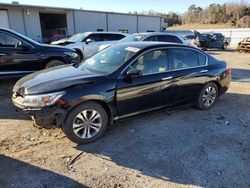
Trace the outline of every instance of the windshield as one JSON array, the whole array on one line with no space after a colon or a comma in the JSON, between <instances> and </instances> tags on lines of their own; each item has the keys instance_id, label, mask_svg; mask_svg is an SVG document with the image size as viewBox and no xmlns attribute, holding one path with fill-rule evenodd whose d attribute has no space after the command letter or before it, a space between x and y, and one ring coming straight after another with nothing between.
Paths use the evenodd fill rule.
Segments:
<instances>
[{"instance_id":1,"label":"windshield","mask_svg":"<svg viewBox=\"0 0 250 188\"><path fill-rule=\"evenodd\" d=\"M25 39L26 40L31 43L38 45L40 45L42 44L28 37L26 37L26 36L21 34L14 31L11 31L21 38Z\"/></svg>"},{"instance_id":2,"label":"windshield","mask_svg":"<svg viewBox=\"0 0 250 188\"><path fill-rule=\"evenodd\" d=\"M85 37L88 36L86 33L77 33L79 34L75 34L70 37L67 39L68 41L77 42L82 42Z\"/></svg>"},{"instance_id":3,"label":"windshield","mask_svg":"<svg viewBox=\"0 0 250 188\"><path fill-rule=\"evenodd\" d=\"M130 35L126 37L119 41L122 42L135 42L140 41L146 36L144 35L140 35L136 34L138 35Z\"/></svg>"},{"instance_id":4,"label":"windshield","mask_svg":"<svg viewBox=\"0 0 250 188\"><path fill-rule=\"evenodd\" d=\"M131 47L127 45L115 45L101 51L93 56L85 60L79 67L81 69L86 69L91 71L95 71L100 73L109 74L113 73L115 71L120 67L128 60L137 53L140 49L136 47Z\"/></svg>"}]
</instances>

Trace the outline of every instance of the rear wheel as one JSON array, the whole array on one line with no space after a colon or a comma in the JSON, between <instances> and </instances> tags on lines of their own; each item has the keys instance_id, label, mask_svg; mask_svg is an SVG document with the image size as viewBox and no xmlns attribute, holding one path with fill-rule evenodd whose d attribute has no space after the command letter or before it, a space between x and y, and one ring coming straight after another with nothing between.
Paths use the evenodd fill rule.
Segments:
<instances>
[{"instance_id":1,"label":"rear wheel","mask_svg":"<svg viewBox=\"0 0 250 188\"><path fill-rule=\"evenodd\" d=\"M62 65L66 64L62 61L58 60L52 60L50 61L46 64L45 68L49 68Z\"/></svg>"},{"instance_id":2,"label":"rear wheel","mask_svg":"<svg viewBox=\"0 0 250 188\"><path fill-rule=\"evenodd\" d=\"M105 132L107 128L108 122L108 117L106 112L102 106L95 102L87 102L80 105L76 107L76 108L71 111L62 127L63 130L67 137L72 141L78 144L82 144L86 143L91 142L101 137Z\"/></svg>"},{"instance_id":3,"label":"rear wheel","mask_svg":"<svg viewBox=\"0 0 250 188\"><path fill-rule=\"evenodd\" d=\"M228 44L226 43L225 42L221 49L223 50L227 50L227 48Z\"/></svg>"},{"instance_id":4,"label":"rear wheel","mask_svg":"<svg viewBox=\"0 0 250 188\"><path fill-rule=\"evenodd\" d=\"M217 99L218 95L218 88L216 84L214 83L209 83L204 86L199 95L197 102L197 107L202 110L207 110L213 107Z\"/></svg>"}]
</instances>

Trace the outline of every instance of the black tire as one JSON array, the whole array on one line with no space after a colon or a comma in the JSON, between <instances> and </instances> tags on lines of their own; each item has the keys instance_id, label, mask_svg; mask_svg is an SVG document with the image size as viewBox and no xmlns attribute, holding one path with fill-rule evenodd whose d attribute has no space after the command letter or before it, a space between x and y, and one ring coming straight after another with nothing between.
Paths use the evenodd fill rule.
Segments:
<instances>
[{"instance_id":1,"label":"black tire","mask_svg":"<svg viewBox=\"0 0 250 188\"><path fill-rule=\"evenodd\" d=\"M46 64L45 69L58 66L66 64L62 61L58 60L52 60L50 61Z\"/></svg>"},{"instance_id":2,"label":"black tire","mask_svg":"<svg viewBox=\"0 0 250 188\"><path fill-rule=\"evenodd\" d=\"M204 86L200 92L200 93L197 100L196 105L199 109L203 110L207 110L213 107L217 100L218 94L218 88L216 84L212 82L208 83ZM211 90L208 88L213 88L213 91L215 91L215 94L210 96L212 96L213 97L209 100L209 104L210 102L212 103L208 105L206 104L208 104L206 99L208 98L205 97L208 91L209 90ZM212 102L211 102L212 100L214 101ZM214 98L214 100L212 99Z\"/></svg>"},{"instance_id":3,"label":"black tire","mask_svg":"<svg viewBox=\"0 0 250 188\"><path fill-rule=\"evenodd\" d=\"M103 107L99 104L95 102L87 102L78 106L71 111L68 115L66 119L64 124L62 126L62 130L71 141L78 144L83 144L91 142L96 140L102 136L105 132L107 128L108 124L108 118L107 113ZM87 119L86 121L77 117L81 114L83 119L83 112L90 110L93 110L99 113L101 121L101 122L97 122L101 124L97 133L93 128L86 128L86 126L92 126L90 125L86 125L87 123ZM78 131L78 134L83 134L81 135L85 137L86 136L85 132L88 132L84 130L91 130L95 132L92 137L89 138L82 138L73 131L77 129L80 128L80 131ZM83 124L85 125L78 127L74 129L73 125L76 121L80 121L82 122L78 125ZM90 118L88 118L88 123L90 120Z\"/></svg>"},{"instance_id":4,"label":"black tire","mask_svg":"<svg viewBox=\"0 0 250 188\"><path fill-rule=\"evenodd\" d=\"M220 48L223 50L227 50L227 49L228 44L227 43L223 43L225 44Z\"/></svg>"}]
</instances>

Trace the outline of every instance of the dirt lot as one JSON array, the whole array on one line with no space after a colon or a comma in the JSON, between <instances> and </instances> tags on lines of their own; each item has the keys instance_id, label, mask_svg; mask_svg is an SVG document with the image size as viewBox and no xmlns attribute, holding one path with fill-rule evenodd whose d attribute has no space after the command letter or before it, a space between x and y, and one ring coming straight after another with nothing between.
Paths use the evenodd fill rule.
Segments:
<instances>
[{"instance_id":1,"label":"dirt lot","mask_svg":"<svg viewBox=\"0 0 250 188\"><path fill-rule=\"evenodd\" d=\"M7 82L1 80L0 93L0 187L118 187L242 187L250 187L250 54L239 54L235 52L224 52L210 51L211 54L220 59L226 60L233 69L233 79L230 89L227 94L221 97L214 108L208 111L201 111L191 108L156 114L142 118L125 121L110 129L102 139L90 144L78 146L70 142L59 129L41 130L33 127L30 119L12 105L10 97L11 90L15 80Z\"/></svg>"}]
</instances>

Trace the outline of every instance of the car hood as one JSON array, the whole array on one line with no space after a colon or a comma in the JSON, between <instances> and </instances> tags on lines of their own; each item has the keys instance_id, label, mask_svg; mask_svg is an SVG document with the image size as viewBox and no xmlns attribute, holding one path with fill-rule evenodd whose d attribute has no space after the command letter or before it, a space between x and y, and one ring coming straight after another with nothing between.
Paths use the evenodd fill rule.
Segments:
<instances>
[{"instance_id":1,"label":"car hood","mask_svg":"<svg viewBox=\"0 0 250 188\"><path fill-rule=\"evenodd\" d=\"M53 45L49 44L50 45L44 44L42 44L42 48L45 50L49 50L52 51L50 50L55 51L66 51L64 52L69 51L75 51L66 47L57 45Z\"/></svg>"},{"instance_id":2,"label":"car hood","mask_svg":"<svg viewBox=\"0 0 250 188\"><path fill-rule=\"evenodd\" d=\"M64 66L60 66L36 72L26 76L19 80L15 85L13 89L13 92L15 92L21 95L26 95L39 94L51 92L65 89L65 88L79 84L89 83L95 81L96 78L104 76L104 75L91 72L85 69L80 69L75 67L71 65L62 65Z\"/></svg>"}]
</instances>

